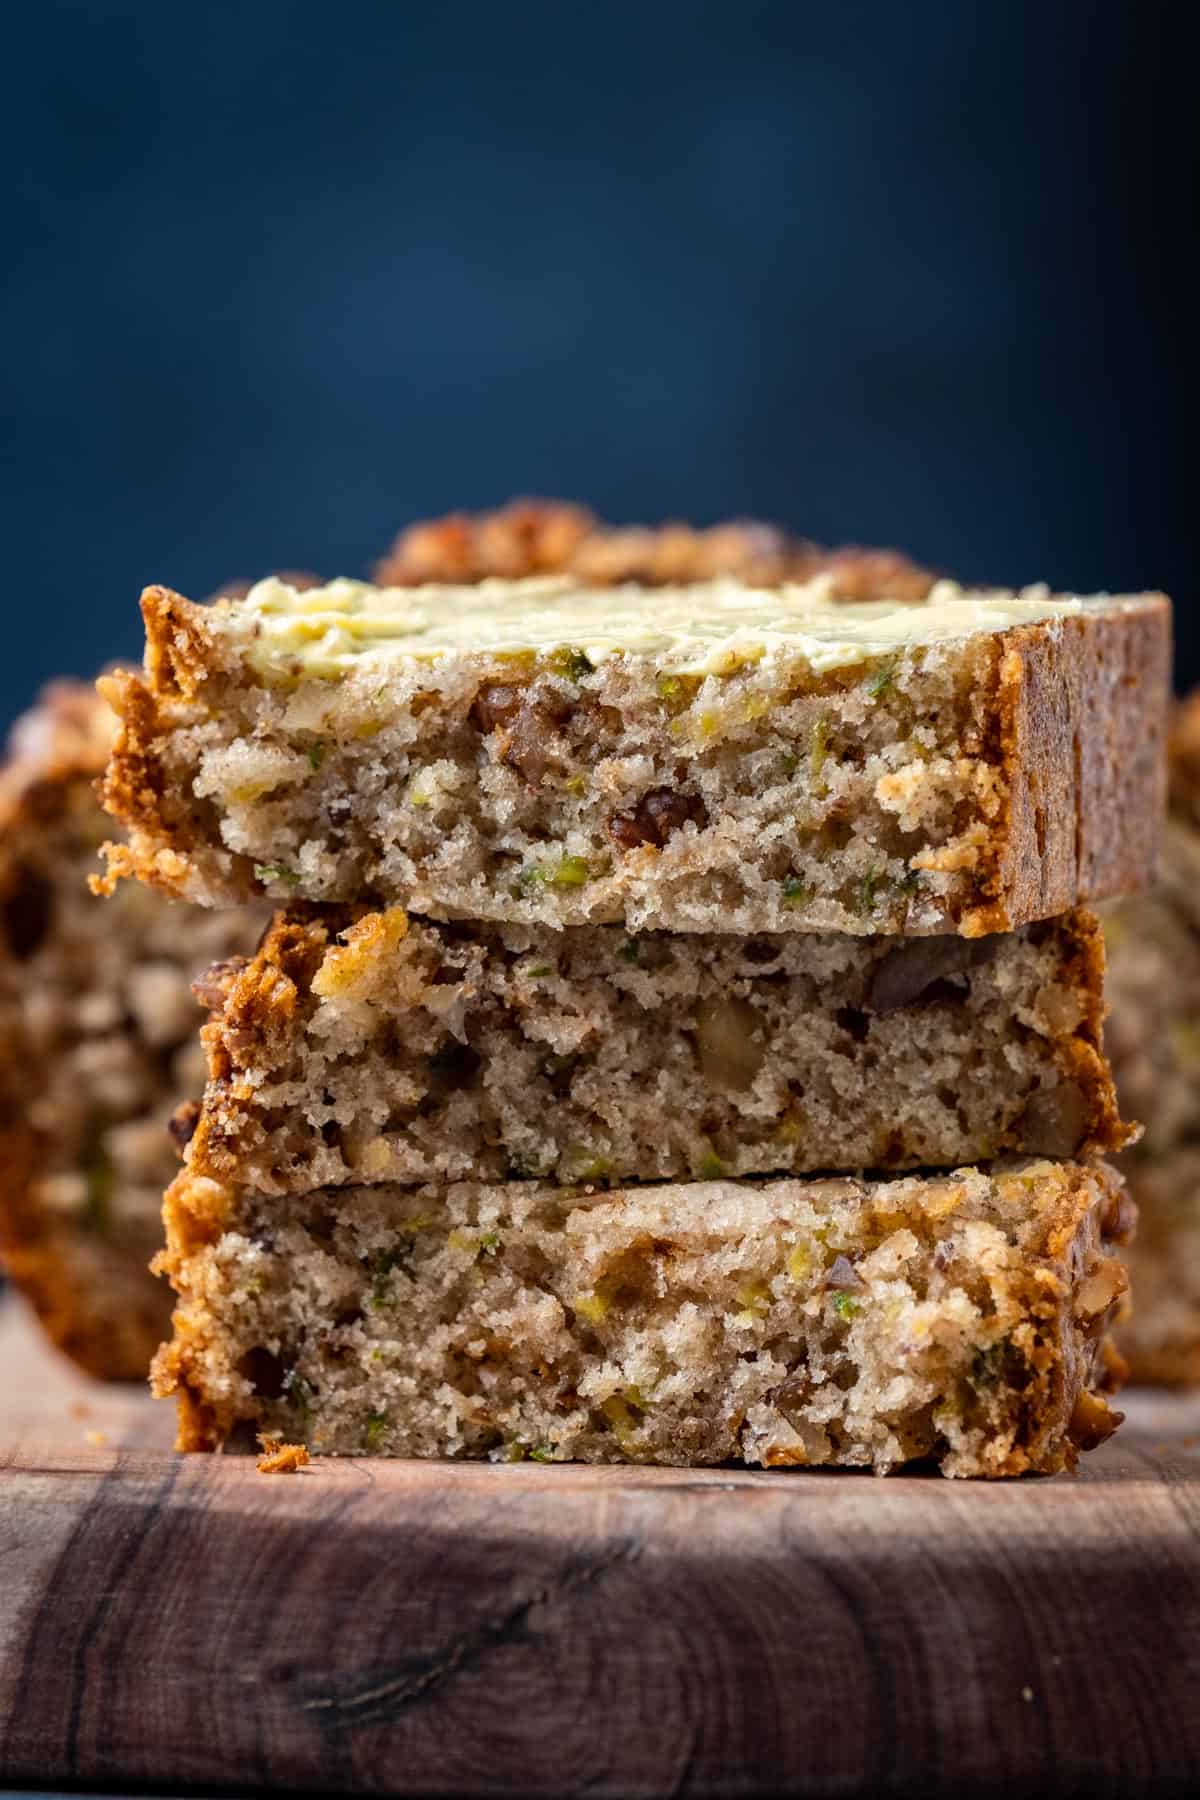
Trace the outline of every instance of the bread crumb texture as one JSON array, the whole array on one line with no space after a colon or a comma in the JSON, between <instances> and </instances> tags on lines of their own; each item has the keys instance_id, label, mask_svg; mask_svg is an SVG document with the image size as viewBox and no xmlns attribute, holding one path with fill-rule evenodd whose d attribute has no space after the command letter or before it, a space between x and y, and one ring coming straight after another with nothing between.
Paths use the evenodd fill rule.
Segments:
<instances>
[{"instance_id":1,"label":"bread crumb texture","mask_svg":"<svg viewBox=\"0 0 1200 1800\"><path fill-rule=\"evenodd\" d=\"M155 1392L179 1396L181 1449L246 1445L265 1431L323 1453L561 1461L864 1467L883 1472L913 1461L933 1461L948 1475L997 1476L1067 1468L1118 1424L1104 1396L1119 1371L1106 1331L1124 1305L1125 1273L1111 1252L1133 1223L1119 1178L1104 1166L1027 1161L938 1177L708 1182L604 1192L521 1183L403 1188L389 1182L270 1198L184 1172L167 1195L168 1249L160 1263L179 1293L173 1340L155 1360Z\"/></svg>"},{"instance_id":2,"label":"bread crumb texture","mask_svg":"<svg viewBox=\"0 0 1200 1800\"><path fill-rule=\"evenodd\" d=\"M366 1181L547 1179L570 1183L957 1165L1015 1151L1067 1158L1120 1148L1127 1140L1101 1045L1103 948L1096 919L1082 912L987 939L628 933L621 927L466 927L421 921L396 908L380 913L294 911L277 919L252 960L222 964L199 988L216 1010L206 1032L209 1087L187 1154L193 1172L275 1194Z\"/></svg>"},{"instance_id":3,"label":"bread crumb texture","mask_svg":"<svg viewBox=\"0 0 1200 1800\"><path fill-rule=\"evenodd\" d=\"M820 579L792 601L731 585L674 592L677 617L716 620L703 643L673 637L662 590L592 588L583 642L571 638L580 599L558 586L514 600L510 589L393 589L380 616L368 591L347 583L303 594L269 582L242 601L200 607L161 587L145 591L146 671L112 678L105 689L123 722L103 793L130 840L108 853L111 881L128 874L208 905L265 893L278 900L399 902L420 915L554 925L620 922L630 929L986 935L1139 885L1151 867L1162 784L1170 609L1162 596L1088 601L1045 595L981 597L935 588L926 600L839 604ZM427 642L411 630L414 617L487 620L489 608L508 621L508 647Z\"/></svg>"}]
</instances>

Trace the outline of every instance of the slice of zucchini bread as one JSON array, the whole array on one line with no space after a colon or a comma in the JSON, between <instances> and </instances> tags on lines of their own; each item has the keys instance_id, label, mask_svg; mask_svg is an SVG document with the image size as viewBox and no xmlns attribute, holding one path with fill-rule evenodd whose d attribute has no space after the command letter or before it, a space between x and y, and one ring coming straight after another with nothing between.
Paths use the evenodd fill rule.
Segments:
<instances>
[{"instance_id":1,"label":"slice of zucchini bread","mask_svg":"<svg viewBox=\"0 0 1200 1800\"><path fill-rule=\"evenodd\" d=\"M1105 1334L1124 1303L1125 1272L1112 1253L1133 1222L1119 1177L1104 1165L1032 1162L890 1180L714 1181L603 1192L518 1182L407 1188L387 1182L274 1198L184 1170L166 1197L168 1248L160 1261L179 1294L172 1341L155 1359L155 1392L179 1397L181 1449L208 1449L271 1431L325 1453L693 1464L891 1468L931 1460L947 1475L999 1476L1066 1468L1118 1424L1102 1395L1120 1371Z\"/></svg>"},{"instance_id":2,"label":"slice of zucchini bread","mask_svg":"<svg viewBox=\"0 0 1200 1800\"><path fill-rule=\"evenodd\" d=\"M145 592L146 670L105 684L123 723L103 793L130 840L110 851L110 880L130 873L181 897L220 906L263 893L288 900L398 902L423 915L555 925L620 922L633 929L985 935L1141 886L1152 869L1162 791L1170 606L1161 595L1119 599L971 593L940 583L925 602L838 602L827 576L765 591L730 581L673 589L578 587L563 579L385 590L345 581L302 593L269 579L241 600L199 607L160 587Z\"/></svg>"},{"instance_id":3,"label":"slice of zucchini bread","mask_svg":"<svg viewBox=\"0 0 1200 1800\"><path fill-rule=\"evenodd\" d=\"M922 599L936 578L897 551L849 546L829 550L756 520L733 520L702 529L674 521L654 526L614 526L600 522L588 509L572 502L516 499L493 511L453 514L407 526L375 569L374 579L381 586L469 583L491 578L511 579L564 573L587 585L607 586L630 582L651 586L706 581L729 575L754 585L770 585L828 574L839 597L852 600L879 597Z\"/></svg>"},{"instance_id":4,"label":"slice of zucchini bread","mask_svg":"<svg viewBox=\"0 0 1200 1800\"><path fill-rule=\"evenodd\" d=\"M1112 1018L1108 1034L1122 1102L1146 1125L1142 1140L1121 1160L1142 1215L1137 1244L1127 1253L1136 1305L1120 1337L1135 1380L1174 1383L1200 1383L1200 693L1176 708L1170 740L1170 817L1164 837L1158 884L1153 891L1104 911Z\"/></svg>"},{"instance_id":5,"label":"slice of zucchini bread","mask_svg":"<svg viewBox=\"0 0 1200 1800\"><path fill-rule=\"evenodd\" d=\"M197 989L215 1010L205 1033L210 1081L187 1156L193 1172L278 1194L384 1178L402 1183L539 1178L566 1183L683 1180L709 1175L956 1166L1010 1152L1072 1157L1119 1149L1127 1141L1101 1045L1103 945L1097 920L1083 910L986 939L649 933L633 938L621 927L470 926L420 921L395 908L382 913L281 913L251 960L222 963Z\"/></svg>"},{"instance_id":6,"label":"slice of zucchini bread","mask_svg":"<svg viewBox=\"0 0 1200 1800\"><path fill-rule=\"evenodd\" d=\"M214 957L252 950L266 920L260 910L219 914L175 905L131 884L107 907L88 893L87 880L109 827L94 790L108 755L116 721L91 687L60 681L16 727L0 782L0 1258L61 1350L102 1377L143 1379L169 1324L170 1294L147 1266L162 1243L161 1192L180 1167L168 1127L173 1112L204 1078L197 1032L202 1015L189 990L195 972Z\"/></svg>"}]
</instances>

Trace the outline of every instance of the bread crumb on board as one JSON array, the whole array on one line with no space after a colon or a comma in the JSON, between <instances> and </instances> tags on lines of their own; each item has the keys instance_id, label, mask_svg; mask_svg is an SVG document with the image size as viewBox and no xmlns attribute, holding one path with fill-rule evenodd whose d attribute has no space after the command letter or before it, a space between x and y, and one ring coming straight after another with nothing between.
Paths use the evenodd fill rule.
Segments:
<instances>
[{"instance_id":1,"label":"bread crumb on board","mask_svg":"<svg viewBox=\"0 0 1200 1800\"><path fill-rule=\"evenodd\" d=\"M258 1473L268 1475L297 1473L310 1463L308 1448L302 1444L287 1443L277 1436L263 1434L258 1438L262 1453L257 1463Z\"/></svg>"}]
</instances>

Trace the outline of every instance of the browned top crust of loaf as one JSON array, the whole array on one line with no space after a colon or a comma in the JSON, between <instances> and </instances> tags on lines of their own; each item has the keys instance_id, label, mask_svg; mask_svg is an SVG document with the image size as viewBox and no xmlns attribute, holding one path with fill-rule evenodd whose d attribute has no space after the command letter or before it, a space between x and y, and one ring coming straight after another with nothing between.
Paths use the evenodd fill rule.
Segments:
<instances>
[{"instance_id":1,"label":"browned top crust of loaf","mask_svg":"<svg viewBox=\"0 0 1200 1800\"><path fill-rule=\"evenodd\" d=\"M759 585L807 580L823 571L833 575L836 594L852 600L886 597L917 600L924 597L935 577L897 551L849 546L828 550L757 520L733 520L702 529L677 521L654 526L613 526L599 521L587 508L567 501L516 499L496 510L477 513L457 512L406 527L373 571L379 585L406 586L428 582L467 583L494 577L512 579L565 572L598 587L633 581L645 585L671 585L731 576Z\"/></svg>"}]
</instances>

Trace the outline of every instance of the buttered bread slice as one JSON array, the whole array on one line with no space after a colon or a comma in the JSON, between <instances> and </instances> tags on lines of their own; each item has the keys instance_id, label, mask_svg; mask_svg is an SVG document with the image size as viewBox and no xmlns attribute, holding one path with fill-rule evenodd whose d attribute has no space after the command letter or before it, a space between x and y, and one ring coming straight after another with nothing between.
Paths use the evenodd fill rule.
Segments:
<instances>
[{"instance_id":1,"label":"buttered bread slice","mask_svg":"<svg viewBox=\"0 0 1200 1800\"><path fill-rule=\"evenodd\" d=\"M241 599L198 606L158 586L144 593L145 672L111 678L104 687L123 724L104 789L107 809L128 828L129 844L110 851L111 876L128 874L210 906L265 893L284 900L397 902L427 916L555 925L620 922L633 929L986 935L1140 886L1151 871L1162 800L1170 605L1160 594L1118 598L969 591L938 582L925 600L841 601L828 575L770 590L727 581L663 589L582 587L562 578L383 590L344 580L302 593L272 578Z\"/></svg>"}]
</instances>

